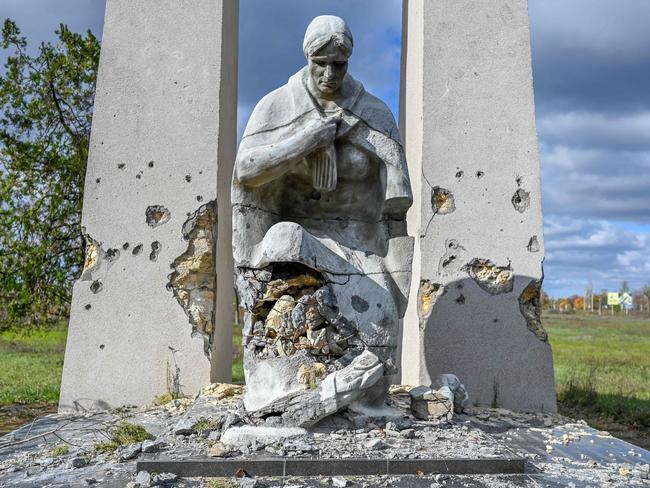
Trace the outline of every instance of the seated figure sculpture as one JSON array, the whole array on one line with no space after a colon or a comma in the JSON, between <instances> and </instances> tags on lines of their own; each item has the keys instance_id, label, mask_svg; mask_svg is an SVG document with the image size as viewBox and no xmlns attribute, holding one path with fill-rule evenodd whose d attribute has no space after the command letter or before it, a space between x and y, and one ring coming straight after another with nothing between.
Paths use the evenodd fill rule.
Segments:
<instances>
[{"instance_id":1,"label":"seated figure sculpture","mask_svg":"<svg viewBox=\"0 0 650 488\"><path fill-rule=\"evenodd\" d=\"M413 238L407 235L405 216L413 201L404 153L393 115L384 103L364 90L363 85L346 73L354 39L343 19L329 15L314 18L306 31L303 48L309 64L291 77L287 84L266 95L253 110L240 144L233 177L233 246L239 304L244 310L243 347L247 392L243 403L250 418L283 425L309 426L345 408L377 407L383 404L390 377L397 372L396 359L400 320L405 312L411 276Z\"/></svg>"}]
</instances>

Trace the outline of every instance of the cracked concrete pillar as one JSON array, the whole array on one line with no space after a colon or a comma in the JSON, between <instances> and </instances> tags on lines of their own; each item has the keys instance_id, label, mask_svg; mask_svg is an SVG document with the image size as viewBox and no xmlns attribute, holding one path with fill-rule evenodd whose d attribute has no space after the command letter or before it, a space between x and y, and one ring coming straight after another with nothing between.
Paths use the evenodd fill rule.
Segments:
<instances>
[{"instance_id":1,"label":"cracked concrete pillar","mask_svg":"<svg viewBox=\"0 0 650 488\"><path fill-rule=\"evenodd\" d=\"M442 373L455 373L467 387L471 404L491 405L513 409L555 411L556 405L551 349L539 318L543 255L543 232L538 151L535 124L527 0L405 0L402 84L402 128L413 185L415 202L408 216L409 234L417 237L409 306L404 323L402 359L402 382L425 385Z\"/></svg>"},{"instance_id":2,"label":"cracked concrete pillar","mask_svg":"<svg viewBox=\"0 0 650 488\"><path fill-rule=\"evenodd\" d=\"M68 410L111 408L126 404L143 405L166 393L192 395L211 380L229 380L231 373L233 305L233 270L231 244L230 184L236 144L238 0L108 0L107 4L84 197L82 225L87 241L86 264L74 290L59 409Z\"/></svg>"}]
</instances>

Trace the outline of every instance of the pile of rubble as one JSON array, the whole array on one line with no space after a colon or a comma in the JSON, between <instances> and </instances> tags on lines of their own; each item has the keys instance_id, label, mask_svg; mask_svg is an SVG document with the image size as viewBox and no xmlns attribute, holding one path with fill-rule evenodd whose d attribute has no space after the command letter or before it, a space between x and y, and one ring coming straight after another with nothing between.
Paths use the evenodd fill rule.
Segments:
<instances>
[{"instance_id":1,"label":"pile of rubble","mask_svg":"<svg viewBox=\"0 0 650 488\"><path fill-rule=\"evenodd\" d=\"M107 413L79 416L49 415L0 439L0 487L62 487L91 486L136 488L145 486L270 488L284 485L296 488L331 486L377 487L437 487L468 486L479 487L556 486L607 486L621 488L649 486L650 453L564 417L539 413L519 414L500 409L461 408L465 395L461 385L455 383L454 377L442 377L431 388L392 386L385 415L366 416L347 412L329 417L312 429L275 429L246 426L241 404L242 386L217 384L206 387L196 399L176 399L162 405L139 409L121 409ZM456 476L438 475L409 477L334 477L279 479L245 477L220 481L196 478L180 478L170 473L136 472L135 462L145 459L262 459L275 456L286 458L363 459L497 459L514 454L531 461L530 473L522 476ZM107 440L113 438L115 430L125 425L147 436L107 448ZM432 405L446 403L447 409L435 409Z\"/></svg>"}]
</instances>

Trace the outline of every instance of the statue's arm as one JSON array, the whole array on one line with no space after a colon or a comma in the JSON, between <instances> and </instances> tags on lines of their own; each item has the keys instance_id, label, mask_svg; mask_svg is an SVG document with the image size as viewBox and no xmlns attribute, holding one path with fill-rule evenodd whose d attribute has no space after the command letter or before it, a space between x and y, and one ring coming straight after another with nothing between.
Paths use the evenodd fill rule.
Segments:
<instances>
[{"instance_id":1,"label":"statue's arm","mask_svg":"<svg viewBox=\"0 0 650 488\"><path fill-rule=\"evenodd\" d=\"M243 144L238 153L235 164L235 176L238 182L246 186L257 187L265 184L281 176L297 164L306 156L317 149L332 143L336 135L338 119L331 118L314 120L297 130L290 136L276 143L256 146L251 146L247 144Z\"/></svg>"}]
</instances>

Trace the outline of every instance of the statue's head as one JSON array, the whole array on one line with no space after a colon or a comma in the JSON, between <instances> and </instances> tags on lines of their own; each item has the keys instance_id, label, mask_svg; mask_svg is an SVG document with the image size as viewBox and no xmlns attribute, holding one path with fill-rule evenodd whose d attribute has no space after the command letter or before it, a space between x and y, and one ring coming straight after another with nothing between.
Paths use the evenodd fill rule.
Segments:
<instances>
[{"instance_id":1,"label":"statue's head","mask_svg":"<svg viewBox=\"0 0 650 488\"><path fill-rule=\"evenodd\" d=\"M307 28L303 44L303 50L308 60L309 72L314 86L324 95L334 95L340 90L344 78L347 72L348 60L352 53L353 45L352 35L344 20L339 17L327 15L316 17Z\"/></svg>"}]
</instances>

